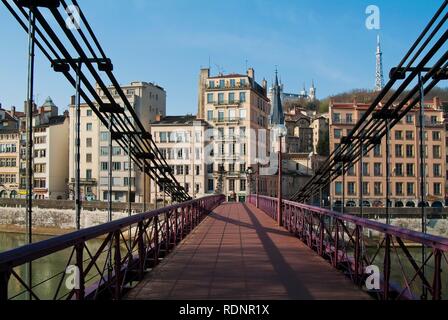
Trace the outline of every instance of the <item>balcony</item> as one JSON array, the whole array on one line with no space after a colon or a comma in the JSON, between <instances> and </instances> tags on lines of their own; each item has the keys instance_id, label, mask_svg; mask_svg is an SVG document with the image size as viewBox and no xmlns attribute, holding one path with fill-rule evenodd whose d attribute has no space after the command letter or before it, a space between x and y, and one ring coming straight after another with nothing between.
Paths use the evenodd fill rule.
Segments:
<instances>
[{"instance_id":1,"label":"balcony","mask_svg":"<svg viewBox=\"0 0 448 320\"><path fill-rule=\"evenodd\" d=\"M238 160L245 157L243 156L245 155L219 155L219 154L214 157L214 159L217 161L234 161Z\"/></svg>"},{"instance_id":2,"label":"balcony","mask_svg":"<svg viewBox=\"0 0 448 320\"><path fill-rule=\"evenodd\" d=\"M332 125L353 125L353 126L355 125L355 121L351 120L341 119L332 119Z\"/></svg>"},{"instance_id":3,"label":"balcony","mask_svg":"<svg viewBox=\"0 0 448 320\"><path fill-rule=\"evenodd\" d=\"M211 86L208 84L207 83L205 87L207 91L208 90L220 91L225 90L247 90L251 89L251 87L250 83L247 83L243 84L236 84L232 86L233 85L228 84L224 86Z\"/></svg>"},{"instance_id":4,"label":"balcony","mask_svg":"<svg viewBox=\"0 0 448 320\"><path fill-rule=\"evenodd\" d=\"M95 179L80 179L80 184L82 185L86 185L88 186L93 185L97 185L97 180ZM72 178L70 182L70 184L75 184L76 180L77 179Z\"/></svg>"},{"instance_id":5,"label":"balcony","mask_svg":"<svg viewBox=\"0 0 448 320\"><path fill-rule=\"evenodd\" d=\"M219 136L215 138L215 141L218 142L236 142L241 139L244 139L245 137L234 135L231 135L227 136Z\"/></svg>"},{"instance_id":6,"label":"balcony","mask_svg":"<svg viewBox=\"0 0 448 320\"><path fill-rule=\"evenodd\" d=\"M216 101L212 102L215 107L240 107L241 104L245 102L246 101L227 100L229 101Z\"/></svg>"},{"instance_id":7,"label":"balcony","mask_svg":"<svg viewBox=\"0 0 448 320\"><path fill-rule=\"evenodd\" d=\"M233 117L231 118L215 118L212 120L214 123L223 125L228 124L238 124L245 119L237 117Z\"/></svg>"}]
</instances>

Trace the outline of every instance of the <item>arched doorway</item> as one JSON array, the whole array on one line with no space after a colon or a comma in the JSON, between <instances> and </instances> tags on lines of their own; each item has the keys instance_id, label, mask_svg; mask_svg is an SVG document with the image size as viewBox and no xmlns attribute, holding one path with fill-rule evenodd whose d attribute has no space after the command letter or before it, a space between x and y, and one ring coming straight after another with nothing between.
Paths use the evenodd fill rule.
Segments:
<instances>
[{"instance_id":1,"label":"arched doorway","mask_svg":"<svg viewBox=\"0 0 448 320\"><path fill-rule=\"evenodd\" d=\"M1 192L0 190L0 198L4 199L8 198L8 195L6 190L2 190Z\"/></svg>"},{"instance_id":2,"label":"arched doorway","mask_svg":"<svg viewBox=\"0 0 448 320\"><path fill-rule=\"evenodd\" d=\"M443 208L443 206L442 202L438 201L436 201L432 204L432 208Z\"/></svg>"},{"instance_id":3,"label":"arched doorway","mask_svg":"<svg viewBox=\"0 0 448 320\"><path fill-rule=\"evenodd\" d=\"M13 190L12 192L11 190L10 197L12 199L16 199L18 195L17 192L18 191Z\"/></svg>"},{"instance_id":4,"label":"arched doorway","mask_svg":"<svg viewBox=\"0 0 448 320\"><path fill-rule=\"evenodd\" d=\"M404 203L401 201L396 201L395 203L395 207L398 208L403 208L404 207Z\"/></svg>"},{"instance_id":5,"label":"arched doorway","mask_svg":"<svg viewBox=\"0 0 448 320\"><path fill-rule=\"evenodd\" d=\"M411 208L415 208L416 207L414 202L413 201L409 201L406 203L406 207Z\"/></svg>"},{"instance_id":6,"label":"arched doorway","mask_svg":"<svg viewBox=\"0 0 448 320\"><path fill-rule=\"evenodd\" d=\"M425 202L423 206L423 203L420 201L418 205L419 208L426 207L430 207L428 202Z\"/></svg>"},{"instance_id":7,"label":"arched doorway","mask_svg":"<svg viewBox=\"0 0 448 320\"><path fill-rule=\"evenodd\" d=\"M356 202L354 201L348 201L347 203L347 207L356 207Z\"/></svg>"},{"instance_id":8,"label":"arched doorway","mask_svg":"<svg viewBox=\"0 0 448 320\"><path fill-rule=\"evenodd\" d=\"M363 201L363 207L365 207L370 208L371 206L371 205L370 201Z\"/></svg>"},{"instance_id":9,"label":"arched doorway","mask_svg":"<svg viewBox=\"0 0 448 320\"><path fill-rule=\"evenodd\" d=\"M378 208L384 207L383 206L383 202L381 201L376 201L373 203L373 207Z\"/></svg>"}]
</instances>

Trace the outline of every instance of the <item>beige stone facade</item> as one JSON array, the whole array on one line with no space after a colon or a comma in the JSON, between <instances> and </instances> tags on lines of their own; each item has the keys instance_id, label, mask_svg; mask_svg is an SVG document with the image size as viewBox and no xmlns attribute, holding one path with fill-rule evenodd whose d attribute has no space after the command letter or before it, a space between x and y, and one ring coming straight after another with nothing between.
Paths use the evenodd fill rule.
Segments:
<instances>
[{"instance_id":1,"label":"beige stone facade","mask_svg":"<svg viewBox=\"0 0 448 320\"><path fill-rule=\"evenodd\" d=\"M108 201L108 171L109 151L108 144L109 130L99 119L87 105L81 105L81 192L83 200L91 200ZM151 123L155 121L157 115L166 115L166 93L163 88L152 83L142 82L132 82L131 84L122 87L124 93L146 130L150 131ZM129 182L128 158L127 153L114 141L113 146L113 183L112 200L116 202L125 202L130 198L132 202L142 203L144 198L143 194L144 188L144 175L131 164L131 178ZM72 101L70 108L70 148L69 163L70 179L69 184L70 198L74 198L75 168L75 108ZM112 87L110 91L117 104L124 108L124 103ZM96 90L105 103L109 100L98 86ZM131 194L127 194L129 183L131 183ZM130 113L126 115L131 118ZM149 188L149 181L146 186Z\"/></svg>"},{"instance_id":2,"label":"beige stone facade","mask_svg":"<svg viewBox=\"0 0 448 320\"><path fill-rule=\"evenodd\" d=\"M419 108L415 108L391 130L390 139L390 147L391 157L390 161L391 175L390 195L391 205L395 207L417 207L420 203L419 197L420 193L419 173L420 175L419 158ZM443 114L439 100L425 102L426 172L426 198L429 206L439 207L445 204L446 192L445 186L446 162L446 131ZM364 158L362 187L364 200L364 206L379 207L384 207L386 203L386 143L385 139ZM330 103L330 145L331 153L340 143L342 138L350 132L369 106L364 104L352 103ZM345 206L359 206L360 187L359 182L359 164L357 164L347 172L345 190ZM331 199L333 206L341 206L343 194L342 178L338 178L331 186Z\"/></svg>"},{"instance_id":3,"label":"beige stone facade","mask_svg":"<svg viewBox=\"0 0 448 320\"><path fill-rule=\"evenodd\" d=\"M207 121L214 130L212 142L213 150L210 165L206 180L213 180L215 189L224 193L227 197L242 201L249 194L249 178L246 174L247 167L257 168L258 142L264 145L269 143L268 138L264 141L258 141L258 133L260 129L268 130L268 119L270 112L270 102L267 96L267 83L264 79L261 86L256 82L254 69L248 69L246 74L221 74L211 77L209 69L202 69L200 74L199 89L199 95L198 118Z\"/></svg>"}]
</instances>

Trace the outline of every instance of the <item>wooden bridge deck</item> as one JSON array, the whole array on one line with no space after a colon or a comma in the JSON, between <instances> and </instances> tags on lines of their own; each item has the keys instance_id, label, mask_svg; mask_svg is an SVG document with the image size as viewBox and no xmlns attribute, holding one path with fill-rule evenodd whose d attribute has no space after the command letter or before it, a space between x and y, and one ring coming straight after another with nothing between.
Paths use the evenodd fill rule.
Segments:
<instances>
[{"instance_id":1,"label":"wooden bridge deck","mask_svg":"<svg viewBox=\"0 0 448 320\"><path fill-rule=\"evenodd\" d=\"M279 228L273 220L252 205L234 203L221 205L182 243L134 289L127 295L127 299L142 300L182 299L191 300L263 300L267 299L320 300L334 300L343 299L348 300L369 299L369 296L357 288L343 275L283 228Z\"/></svg>"}]
</instances>

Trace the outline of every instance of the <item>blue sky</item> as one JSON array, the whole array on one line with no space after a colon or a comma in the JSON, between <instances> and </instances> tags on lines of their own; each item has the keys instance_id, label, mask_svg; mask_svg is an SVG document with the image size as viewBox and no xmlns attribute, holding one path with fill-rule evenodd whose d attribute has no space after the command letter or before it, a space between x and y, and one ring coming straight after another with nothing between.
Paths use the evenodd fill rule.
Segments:
<instances>
[{"instance_id":1,"label":"blue sky","mask_svg":"<svg viewBox=\"0 0 448 320\"><path fill-rule=\"evenodd\" d=\"M277 64L286 91L297 92L305 82L308 88L313 78L317 87L319 98L354 88L370 88L374 87L376 31L367 30L365 9L369 5L377 5L381 10L381 31L385 72L398 63L443 1L373 0L288 0L208 0L166 0L162 1L144 0L78 0L106 52L113 61L117 78L123 84L138 80L156 82L167 90L167 114L195 113L197 108L197 87L199 68L208 66L210 57L213 74L220 69L225 72L244 72L247 60L248 65L255 68L257 81L267 78L270 84ZM15 105L21 108L26 96L27 37L3 5L0 4L0 101L5 108ZM38 55L36 65L36 91L38 102L42 103L50 95L58 106L65 110L73 90L66 80L51 70L48 61Z\"/></svg>"}]
</instances>

